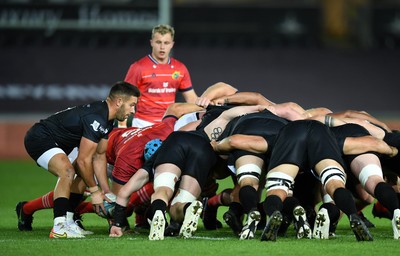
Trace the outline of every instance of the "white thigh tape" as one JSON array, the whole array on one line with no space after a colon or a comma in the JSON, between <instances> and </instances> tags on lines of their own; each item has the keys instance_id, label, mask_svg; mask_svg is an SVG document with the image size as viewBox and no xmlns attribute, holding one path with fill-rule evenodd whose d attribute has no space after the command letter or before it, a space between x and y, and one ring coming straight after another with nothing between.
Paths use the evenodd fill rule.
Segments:
<instances>
[{"instance_id":1,"label":"white thigh tape","mask_svg":"<svg viewBox=\"0 0 400 256\"><path fill-rule=\"evenodd\" d=\"M364 187L367 181L370 176L375 176L375 175L383 178L382 170L378 165L374 164L369 164L362 168L362 169L358 177L360 182L363 186Z\"/></svg>"},{"instance_id":2,"label":"white thigh tape","mask_svg":"<svg viewBox=\"0 0 400 256\"><path fill-rule=\"evenodd\" d=\"M160 187L164 186L169 188L172 189L173 192L175 188L175 183L177 182L178 178L176 174L168 172L164 172L157 175L154 180L153 185L154 190Z\"/></svg>"},{"instance_id":3,"label":"white thigh tape","mask_svg":"<svg viewBox=\"0 0 400 256\"><path fill-rule=\"evenodd\" d=\"M180 202L178 203L183 203L192 202L196 200L196 197L189 192L185 190L181 189L179 189L178 193L174 198L171 203L171 205L175 205L173 204Z\"/></svg>"},{"instance_id":4,"label":"white thigh tape","mask_svg":"<svg viewBox=\"0 0 400 256\"><path fill-rule=\"evenodd\" d=\"M55 155L60 153L67 154L60 148L52 148L43 153L37 160L38 165L48 170L48 164L51 158Z\"/></svg>"}]
</instances>

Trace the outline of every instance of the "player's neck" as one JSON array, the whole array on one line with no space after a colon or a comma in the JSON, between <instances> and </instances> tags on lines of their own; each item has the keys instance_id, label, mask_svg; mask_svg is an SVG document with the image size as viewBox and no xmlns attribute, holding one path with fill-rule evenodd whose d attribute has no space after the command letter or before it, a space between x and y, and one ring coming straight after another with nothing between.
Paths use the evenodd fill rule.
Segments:
<instances>
[{"instance_id":1,"label":"player's neck","mask_svg":"<svg viewBox=\"0 0 400 256\"><path fill-rule=\"evenodd\" d=\"M108 98L107 96L106 101L108 108L109 112L108 116L108 120L112 120L116 118L116 110L117 112L116 108L112 107L114 106L113 101L109 96Z\"/></svg>"}]
</instances>

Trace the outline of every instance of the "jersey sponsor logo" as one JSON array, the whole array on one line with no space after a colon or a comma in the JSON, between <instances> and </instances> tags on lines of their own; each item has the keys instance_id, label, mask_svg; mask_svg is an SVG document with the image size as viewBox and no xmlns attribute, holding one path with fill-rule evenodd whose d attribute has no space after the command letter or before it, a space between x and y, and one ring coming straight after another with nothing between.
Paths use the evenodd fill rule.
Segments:
<instances>
[{"instance_id":1,"label":"jersey sponsor logo","mask_svg":"<svg viewBox=\"0 0 400 256\"><path fill-rule=\"evenodd\" d=\"M166 88L168 87L169 83L167 82L163 82L163 87Z\"/></svg>"},{"instance_id":2,"label":"jersey sponsor logo","mask_svg":"<svg viewBox=\"0 0 400 256\"><path fill-rule=\"evenodd\" d=\"M174 79L178 79L180 76L180 72L179 71L175 71L172 75L173 80Z\"/></svg>"},{"instance_id":3,"label":"jersey sponsor logo","mask_svg":"<svg viewBox=\"0 0 400 256\"><path fill-rule=\"evenodd\" d=\"M104 134L108 133L108 129L105 128L101 126L99 122L95 120L94 120L92 124L90 124L95 132L98 132L99 131Z\"/></svg>"},{"instance_id":4,"label":"jersey sponsor logo","mask_svg":"<svg viewBox=\"0 0 400 256\"><path fill-rule=\"evenodd\" d=\"M147 92L150 93L174 93L176 92L176 88L149 88Z\"/></svg>"}]
</instances>

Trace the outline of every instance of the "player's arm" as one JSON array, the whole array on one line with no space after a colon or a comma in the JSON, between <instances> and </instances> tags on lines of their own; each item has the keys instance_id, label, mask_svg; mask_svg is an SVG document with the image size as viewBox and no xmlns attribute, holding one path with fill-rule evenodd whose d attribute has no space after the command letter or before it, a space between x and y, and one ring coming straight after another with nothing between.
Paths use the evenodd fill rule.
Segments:
<instances>
[{"instance_id":1,"label":"player's arm","mask_svg":"<svg viewBox=\"0 0 400 256\"><path fill-rule=\"evenodd\" d=\"M210 140L216 140L221 134L225 128L228 122L234 118L245 114L257 112L262 111L266 109L266 106L259 105L256 105L252 106L242 106L234 107L224 111L224 112L214 120L207 125L204 129L204 131L208 136Z\"/></svg>"},{"instance_id":2,"label":"player's arm","mask_svg":"<svg viewBox=\"0 0 400 256\"><path fill-rule=\"evenodd\" d=\"M369 152L374 152L386 155L390 157L396 156L398 153L398 149L394 147L389 146L387 143L382 140L372 136L368 135L369 136L355 137L347 137L344 142L343 151L345 155L352 155L361 154Z\"/></svg>"},{"instance_id":3,"label":"player's arm","mask_svg":"<svg viewBox=\"0 0 400 256\"><path fill-rule=\"evenodd\" d=\"M82 178L86 185L89 189L91 196L92 203L97 213L99 213L99 209L101 208L105 211L103 203L104 198L103 194L97 185L94 176L93 161L93 157L96 151L98 144L84 137L82 137L79 148L78 156L76 160L77 168L78 175Z\"/></svg>"},{"instance_id":4,"label":"player's arm","mask_svg":"<svg viewBox=\"0 0 400 256\"><path fill-rule=\"evenodd\" d=\"M384 123L379 120L368 113L364 111L347 110L343 112L334 113L331 115L344 118L354 118L363 119L369 122L380 126L389 132L391 132L391 129Z\"/></svg>"},{"instance_id":5,"label":"player's arm","mask_svg":"<svg viewBox=\"0 0 400 256\"><path fill-rule=\"evenodd\" d=\"M238 90L232 86L226 83L222 82L218 82L208 87L203 93L196 101L196 105L202 106L206 108L210 103L215 105L213 101L214 100L220 98L224 96L228 96L236 93Z\"/></svg>"},{"instance_id":6,"label":"player's arm","mask_svg":"<svg viewBox=\"0 0 400 256\"><path fill-rule=\"evenodd\" d=\"M182 92L182 95L185 100L187 103L191 103L195 104L198 97L195 91L193 90L195 89L193 89L186 91Z\"/></svg>"},{"instance_id":7,"label":"player's arm","mask_svg":"<svg viewBox=\"0 0 400 256\"><path fill-rule=\"evenodd\" d=\"M110 189L107 174L107 165L106 152L108 140L106 139L101 139L97 147L97 149L93 157L93 163L94 173L97 179L97 182L104 193L109 193ZM107 201L107 196L106 199Z\"/></svg>"},{"instance_id":8,"label":"player's arm","mask_svg":"<svg viewBox=\"0 0 400 256\"><path fill-rule=\"evenodd\" d=\"M169 105L164 115L165 116L172 115L178 118L179 118L185 114L205 110L204 108L198 105L191 103L174 103L170 105Z\"/></svg>"},{"instance_id":9,"label":"player's arm","mask_svg":"<svg viewBox=\"0 0 400 256\"><path fill-rule=\"evenodd\" d=\"M255 153L263 153L267 152L268 148L268 143L263 137L255 135L234 134L218 142L212 141L211 143L215 151L222 154L227 153L233 150L239 149Z\"/></svg>"},{"instance_id":10,"label":"player's arm","mask_svg":"<svg viewBox=\"0 0 400 256\"><path fill-rule=\"evenodd\" d=\"M349 118L343 117L342 120L347 123L352 123L357 124L364 127L366 129L367 129L370 134L377 138L382 139L385 137L385 133L384 129L377 126L364 119L354 118Z\"/></svg>"},{"instance_id":11,"label":"player's arm","mask_svg":"<svg viewBox=\"0 0 400 256\"><path fill-rule=\"evenodd\" d=\"M341 118L333 117L330 115L316 115L318 116L314 116L307 118L310 120L315 120L320 122L323 123L329 127L333 127L342 125L347 124Z\"/></svg>"},{"instance_id":12,"label":"player's arm","mask_svg":"<svg viewBox=\"0 0 400 256\"><path fill-rule=\"evenodd\" d=\"M129 198L132 193L137 191L145 185L149 180L149 174L145 169L141 168L129 179L129 180L120 190L117 196L116 203L117 203L122 206L126 207L129 200Z\"/></svg>"},{"instance_id":13,"label":"player's arm","mask_svg":"<svg viewBox=\"0 0 400 256\"><path fill-rule=\"evenodd\" d=\"M266 98L261 94L257 92L238 92L234 94L221 97L218 98L213 101L216 105L224 105L228 104L237 105L267 105L265 106L272 105L276 104Z\"/></svg>"},{"instance_id":14,"label":"player's arm","mask_svg":"<svg viewBox=\"0 0 400 256\"><path fill-rule=\"evenodd\" d=\"M122 224L126 218L126 209L129 199L129 198L132 193L137 191L146 184L149 180L149 174L144 168L140 168L129 180L120 190L117 196L116 202L116 206L114 210L114 220L113 224L110 229L109 237L121 237L123 234L122 228Z\"/></svg>"}]
</instances>

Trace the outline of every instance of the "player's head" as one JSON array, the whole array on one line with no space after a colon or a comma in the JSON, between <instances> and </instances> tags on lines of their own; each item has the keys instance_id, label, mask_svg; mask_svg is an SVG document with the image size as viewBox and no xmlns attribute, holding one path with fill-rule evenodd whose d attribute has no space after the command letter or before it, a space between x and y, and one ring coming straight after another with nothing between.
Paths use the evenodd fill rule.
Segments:
<instances>
[{"instance_id":1,"label":"player's head","mask_svg":"<svg viewBox=\"0 0 400 256\"><path fill-rule=\"evenodd\" d=\"M144 148L144 159L147 161L157 150L161 145L162 144L162 140L158 139L153 139L146 143L146 144Z\"/></svg>"},{"instance_id":2,"label":"player's head","mask_svg":"<svg viewBox=\"0 0 400 256\"><path fill-rule=\"evenodd\" d=\"M109 97L108 95L107 101L111 108L115 109L115 116L111 118L119 121L123 121L129 117L129 115L134 115L136 106L140 93L139 89L135 86L127 82L121 81L114 84L110 90ZM110 111L111 114L114 111Z\"/></svg>"}]
</instances>

